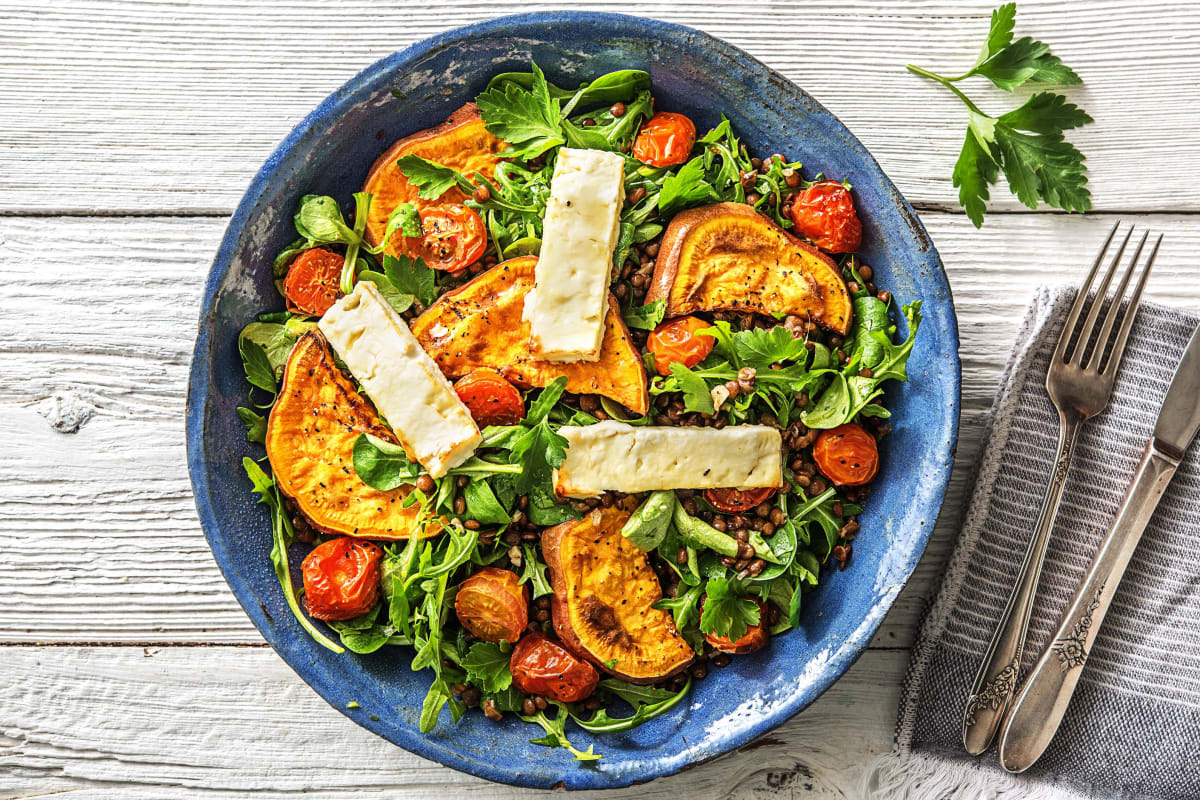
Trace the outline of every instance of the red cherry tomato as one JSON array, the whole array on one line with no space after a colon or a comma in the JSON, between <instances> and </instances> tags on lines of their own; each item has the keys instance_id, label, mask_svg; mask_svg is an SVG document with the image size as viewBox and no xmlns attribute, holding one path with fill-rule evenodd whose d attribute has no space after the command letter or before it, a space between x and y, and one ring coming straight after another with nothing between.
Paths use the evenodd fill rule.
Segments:
<instances>
[{"instance_id":1,"label":"red cherry tomato","mask_svg":"<svg viewBox=\"0 0 1200 800\"><path fill-rule=\"evenodd\" d=\"M361 616L373 608L380 593L382 550L373 543L348 537L342 537L324 542L312 550L302 563L305 607L311 617L323 620L346 620Z\"/></svg>"},{"instance_id":2,"label":"red cherry tomato","mask_svg":"<svg viewBox=\"0 0 1200 800\"><path fill-rule=\"evenodd\" d=\"M479 259L485 252L487 241L486 229L480 215L473 210L459 204L446 204L420 210L423 233L423 237L407 237L397 234L393 235L392 244L398 253L414 258L420 257L430 268L452 272L459 272Z\"/></svg>"},{"instance_id":3,"label":"red cherry tomato","mask_svg":"<svg viewBox=\"0 0 1200 800\"><path fill-rule=\"evenodd\" d=\"M291 263L284 281L284 293L289 311L314 316L321 316L334 304L341 295L339 288L340 275L344 264L344 256L324 248L314 248L301 253Z\"/></svg>"},{"instance_id":4,"label":"red cherry tomato","mask_svg":"<svg viewBox=\"0 0 1200 800\"><path fill-rule=\"evenodd\" d=\"M838 486L859 486L869 483L878 471L879 457L876 439L856 423L848 423L836 428L823 431L818 437L813 448L814 461L822 473Z\"/></svg>"},{"instance_id":5,"label":"red cherry tomato","mask_svg":"<svg viewBox=\"0 0 1200 800\"><path fill-rule=\"evenodd\" d=\"M695 366L705 359L713 349L715 342L714 337L698 335L698 331L712 327L710 323L693 316L685 316L662 323L651 332L647 340L647 349L654 355L656 369L659 374L665 376L670 375L670 363L677 362L689 367Z\"/></svg>"},{"instance_id":6,"label":"red cherry tomato","mask_svg":"<svg viewBox=\"0 0 1200 800\"><path fill-rule=\"evenodd\" d=\"M591 664L576 657L560 644L539 633L527 633L514 649L509 663L514 683L519 690L527 694L538 695L561 702L575 702L585 699L593 693L599 680L599 674Z\"/></svg>"},{"instance_id":7,"label":"red cherry tomato","mask_svg":"<svg viewBox=\"0 0 1200 800\"><path fill-rule=\"evenodd\" d=\"M696 129L694 123L685 115L669 112L658 112L643 124L635 140L632 151L635 158L644 163L656 167L666 167L680 165L688 160L696 139Z\"/></svg>"},{"instance_id":8,"label":"red cherry tomato","mask_svg":"<svg viewBox=\"0 0 1200 800\"><path fill-rule=\"evenodd\" d=\"M777 490L774 486L742 490L734 488L718 488L705 490L704 497L712 506L720 511L728 513L739 513L752 509L773 496Z\"/></svg>"},{"instance_id":9,"label":"red cherry tomato","mask_svg":"<svg viewBox=\"0 0 1200 800\"><path fill-rule=\"evenodd\" d=\"M518 423L524 418L525 412L522 396L515 386L496 371L484 368L473 370L455 383L455 391L470 411L480 429L489 425L510 425Z\"/></svg>"},{"instance_id":10,"label":"red cherry tomato","mask_svg":"<svg viewBox=\"0 0 1200 800\"><path fill-rule=\"evenodd\" d=\"M475 636L489 642L516 642L524 632L528 622L528 589L520 585L518 576L511 571L493 567L485 567L467 578L460 587L455 600L455 610L460 623Z\"/></svg>"},{"instance_id":11,"label":"red cherry tomato","mask_svg":"<svg viewBox=\"0 0 1200 800\"><path fill-rule=\"evenodd\" d=\"M817 247L832 253L856 252L862 243L862 227L855 210L850 192L840 183L828 180L815 183L795 196L790 209L790 214L796 233L810 239Z\"/></svg>"},{"instance_id":12,"label":"red cherry tomato","mask_svg":"<svg viewBox=\"0 0 1200 800\"><path fill-rule=\"evenodd\" d=\"M769 637L767 629L767 611L765 603L760 599L754 599L760 610L758 625L748 626L744 634L735 641L731 641L728 637L705 634L704 638L713 648L721 652L732 654L744 654L756 651L767 644Z\"/></svg>"}]
</instances>

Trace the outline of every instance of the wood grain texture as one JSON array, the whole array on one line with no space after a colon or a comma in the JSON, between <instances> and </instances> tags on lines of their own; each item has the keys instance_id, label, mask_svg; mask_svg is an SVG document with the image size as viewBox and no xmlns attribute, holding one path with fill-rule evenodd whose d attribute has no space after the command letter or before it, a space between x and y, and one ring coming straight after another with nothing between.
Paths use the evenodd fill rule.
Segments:
<instances>
[{"instance_id":1,"label":"wood grain texture","mask_svg":"<svg viewBox=\"0 0 1200 800\"><path fill-rule=\"evenodd\" d=\"M0 204L2 212L151 213L163 211L229 213L259 165L294 124L350 77L377 59L439 31L503 14L545 10L556 4L512 2L320 2L252 3L89 0L33 5L4 0L0 4ZM738 45L814 94L857 134L911 201L921 207L953 208L957 195L949 180L966 124L965 108L947 90L904 71L907 62L956 75L970 65L985 37L993 0L741 2L585 3L570 7L633 13L697 27ZM1192 3L1055 0L1021 4L1016 34L1043 37L1087 82L1069 93L1097 122L1070 136L1088 157L1096 208L1114 210L1199 210L1200 198L1186 165L1200 157L1193 112L1200 102L1200 5ZM1018 101L977 78L964 86L984 109L998 114ZM995 208L1022 208L1004 187L997 188Z\"/></svg>"},{"instance_id":2,"label":"wood grain texture","mask_svg":"<svg viewBox=\"0 0 1200 800\"><path fill-rule=\"evenodd\" d=\"M216 218L0 218L0 413L0 440L15 443L0 467L0 595L13 600L0 606L0 642L261 642L229 592L198 529L185 466L183 419L186 381L201 287L225 222ZM1111 219L1002 214L979 233L960 215L925 214L925 220L951 275L962 333L963 415L958 464L943 517L930 551L875 639L878 646L908 646L926 593L953 534L967 475L1014 331L1035 285L1080 275ZM1168 235L1149 291L1178 304L1200 305L1200 285L1188 278L1192 254L1200 248L1200 227L1188 216L1138 218ZM53 426L74 403L93 415L74 434L59 433ZM51 242L56 256L53 270L30 269Z\"/></svg>"},{"instance_id":3,"label":"wood grain texture","mask_svg":"<svg viewBox=\"0 0 1200 800\"><path fill-rule=\"evenodd\" d=\"M433 793L485 798L562 797L562 793L532 792L492 784L445 768L401 750L345 719L308 688L272 651L264 648L24 648L5 648L0 675L22 680L0 680L0 798L59 793L71 798L142 800L203 796L207 798L289 798L308 793L323 798L348 798L362 792L404 800L427 800ZM879 723L891 717L898 698L897 680L907 656L895 650L868 652L839 683L803 713L761 740L706 767L626 790L572 794L576 797L669 799L677 796L751 798L783 781L815 799L846 796L839 788L856 783L863 761L890 748L888 727ZM563 750L546 752L568 769L577 768ZM363 709L356 713L387 713L386 709Z\"/></svg>"}]
</instances>

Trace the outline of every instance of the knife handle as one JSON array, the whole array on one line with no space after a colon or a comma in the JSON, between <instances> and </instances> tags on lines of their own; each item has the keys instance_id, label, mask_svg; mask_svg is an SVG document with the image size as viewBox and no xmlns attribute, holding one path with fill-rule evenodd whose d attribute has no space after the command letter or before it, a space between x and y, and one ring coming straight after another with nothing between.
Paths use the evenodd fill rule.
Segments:
<instances>
[{"instance_id":1,"label":"knife handle","mask_svg":"<svg viewBox=\"0 0 1200 800\"><path fill-rule=\"evenodd\" d=\"M1084 665L1122 577L1142 535L1179 463L1179 456L1161 449L1153 439L1147 446L1134 478L1094 559L1064 614L1052 643L1042 654L1019 691L1001 733L999 751L1001 765L1010 772L1022 772L1033 764L1043 753L1058 729L1078 683Z\"/></svg>"}]
</instances>

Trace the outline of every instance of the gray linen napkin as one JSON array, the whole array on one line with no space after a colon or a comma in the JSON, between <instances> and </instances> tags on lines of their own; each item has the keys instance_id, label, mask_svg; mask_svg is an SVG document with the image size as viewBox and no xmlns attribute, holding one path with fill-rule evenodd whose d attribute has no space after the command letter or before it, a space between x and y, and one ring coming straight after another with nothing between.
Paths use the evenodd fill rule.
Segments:
<instances>
[{"instance_id":1,"label":"gray linen napkin","mask_svg":"<svg viewBox=\"0 0 1200 800\"><path fill-rule=\"evenodd\" d=\"M1017 573L1039 511L1057 441L1057 416L1043 388L1048 362L1074 295L1073 289L1039 290L1021 329L994 407L961 537L920 631L902 696L897 734L898 758L877 767L868 782L868 795L919 798L1047 797L1200 798L1200 460L1200 447L1192 447L1167 491L1131 563L1093 649L1061 729L1041 760L1023 776L1010 776L999 767L994 749L977 759L967 755L960 744L963 703ZM1083 428L1047 557L1023 661L1023 676L1049 641L1075 587L1085 571L1130 482L1176 365L1199 318L1170 308L1143 303L1107 409Z\"/></svg>"}]
</instances>

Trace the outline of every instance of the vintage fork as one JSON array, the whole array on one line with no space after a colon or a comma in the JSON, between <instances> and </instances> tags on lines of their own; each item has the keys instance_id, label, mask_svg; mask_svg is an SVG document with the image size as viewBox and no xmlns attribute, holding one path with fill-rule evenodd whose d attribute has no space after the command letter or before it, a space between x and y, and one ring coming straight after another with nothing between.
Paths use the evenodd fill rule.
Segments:
<instances>
[{"instance_id":1,"label":"vintage fork","mask_svg":"<svg viewBox=\"0 0 1200 800\"><path fill-rule=\"evenodd\" d=\"M1059 414L1059 435L1054 467L1036 526L1015 585L967 699L963 721L963 745L970 754L980 754L990 746L1012 701L1040 574L1080 429L1084 422L1100 413L1107 405L1129 333L1155 255L1151 253L1128 302L1122 323L1111 350L1107 345L1129 284L1148 236L1144 233L1111 301L1098 334L1095 326L1113 277L1117 271L1134 228L1129 229L1112 259L1078 333L1074 331L1088 300L1089 292L1120 223L1112 227L1073 303L1051 359L1046 380L1047 391Z\"/></svg>"}]
</instances>

